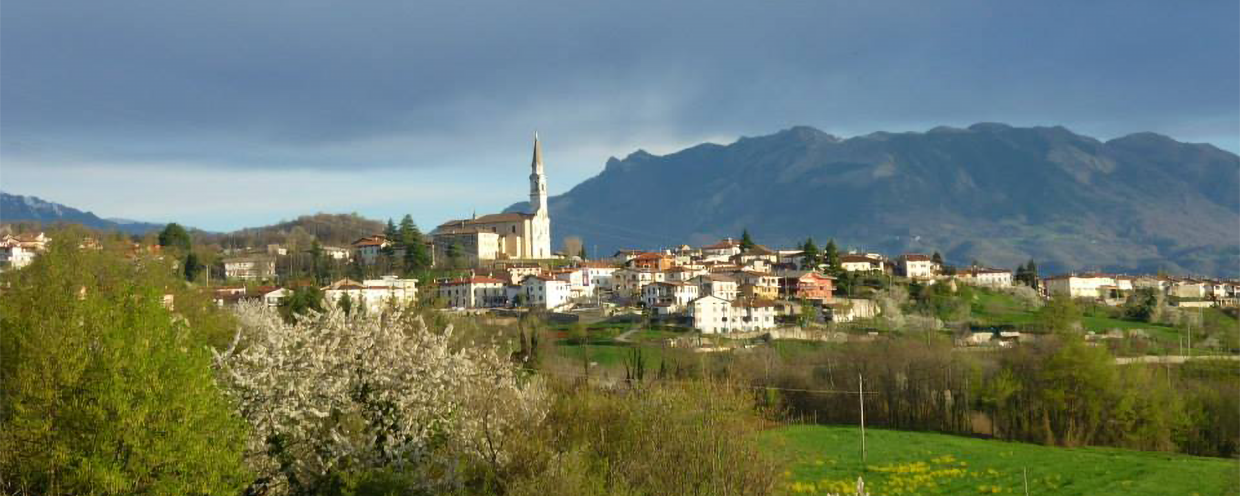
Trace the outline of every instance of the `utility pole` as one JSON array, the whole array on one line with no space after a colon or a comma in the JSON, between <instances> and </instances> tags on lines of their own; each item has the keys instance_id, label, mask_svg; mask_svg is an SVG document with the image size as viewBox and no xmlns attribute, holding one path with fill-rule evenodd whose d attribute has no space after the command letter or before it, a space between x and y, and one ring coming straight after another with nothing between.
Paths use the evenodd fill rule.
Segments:
<instances>
[{"instance_id":1,"label":"utility pole","mask_svg":"<svg viewBox=\"0 0 1240 496\"><path fill-rule=\"evenodd\" d=\"M862 461L865 463L867 458L867 453L865 441L865 421L864 400L863 377L860 372L859 375L858 393L860 409L860 425Z\"/></svg>"}]
</instances>

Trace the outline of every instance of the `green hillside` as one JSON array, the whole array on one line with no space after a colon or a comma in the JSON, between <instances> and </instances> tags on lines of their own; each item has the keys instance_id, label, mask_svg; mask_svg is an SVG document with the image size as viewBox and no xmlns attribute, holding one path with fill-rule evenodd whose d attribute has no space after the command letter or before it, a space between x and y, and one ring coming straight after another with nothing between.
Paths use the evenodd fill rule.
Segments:
<instances>
[{"instance_id":1,"label":"green hillside","mask_svg":"<svg viewBox=\"0 0 1240 496\"><path fill-rule=\"evenodd\" d=\"M1029 495L1123 495L1136 496L1193 495L1206 496L1240 494L1240 461L1105 448L1067 449L937 434L867 429L868 462L861 462L857 427L791 426L766 432L763 442L785 462L781 492L790 495L853 491L858 475L863 476L871 496L911 495L1024 494L1021 469L1028 469Z\"/></svg>"}]
</instances>

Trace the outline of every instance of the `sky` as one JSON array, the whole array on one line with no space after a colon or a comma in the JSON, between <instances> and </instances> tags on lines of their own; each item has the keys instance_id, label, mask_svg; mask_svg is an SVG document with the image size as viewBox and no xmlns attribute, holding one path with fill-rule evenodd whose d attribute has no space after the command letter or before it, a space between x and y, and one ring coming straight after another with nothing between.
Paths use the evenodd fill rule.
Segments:
<instances>
[{"instance_id":1,"label":"sky","mask_svg":"<svg viewBox=\"0 0 1240 496\"><path fill-rule=\"evenodd\" d=\"M880 0L652 1L252 1L10 0L0 10L0 190L33 195L111 217L186 224L215 231L262 225L314 212L354 212L380 220L410 213L424 227L473 213L489 213L526 199L533 133L541 135L550 193L559 194L601 171L606 159L642 149L661 155L706 141L723 143L806 124L845 138L877 131L917 131L991 121L1020 125L1059 125L1103 140L1145 130L1240 151L1240 1L884 1Z\"/></svg>"}]
</instances>

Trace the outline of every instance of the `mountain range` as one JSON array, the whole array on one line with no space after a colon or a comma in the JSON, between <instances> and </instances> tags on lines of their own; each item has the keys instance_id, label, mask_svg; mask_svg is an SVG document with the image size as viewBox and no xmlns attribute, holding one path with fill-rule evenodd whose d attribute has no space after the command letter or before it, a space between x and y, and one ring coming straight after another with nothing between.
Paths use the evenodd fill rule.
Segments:
<instances>
[{"instance_id":1,"label":"mountain range","mask_svg":"<svg viewBox=\"0 0 1240 496\"><path fill-rule=\"evenodd\" d=\"M952 263L1013 267L1032 258L1048 271L1166 272L1234 276L1240 273L1240 157L1207 144L1183 143L1155 133L1138 133L1103 142L1059 127L1019 127L981 122L967 128L939 127L926 132L878 133L843 139L803 125L765 136L742 138L728 145L706 143L660 157L640 150L622 159L610 158L600 174L548 200L555 237L580 236L588 249L603 255L619 248L653 248L703 244L749 231L760 244L789 248L812 236L820 247L832 238L840 248L894 253L939 251ZM528 204L518 203L508 211L528 209Z\"/></svg>"},{"instance_id":2,"label":"mountain range","mask_svg":"<svg viewBox=\"0 0 1240 496\"><path fill-rule=\"evenodd\" d=\"M83 211L57 203L46 201L37 197L18 195L0 192L0 222L35 221L43 224L68 223L77 223L91 228L109 231L120 231L130 234L144 234L151 231L162 229L165 225L122 219L109 219L101 218L89 211Z\"/></svg>"}]
</instances>

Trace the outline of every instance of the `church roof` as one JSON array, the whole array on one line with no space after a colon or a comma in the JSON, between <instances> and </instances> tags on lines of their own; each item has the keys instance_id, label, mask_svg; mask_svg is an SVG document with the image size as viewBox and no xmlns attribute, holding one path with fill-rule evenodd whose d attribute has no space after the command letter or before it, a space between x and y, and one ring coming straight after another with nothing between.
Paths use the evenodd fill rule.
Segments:
<instances>
[{"instance_id":1,"label":"church roof","mask_svg":"<svg viewBox=\"0 0 1240 496\"><path fill-rule=\"evenodd\" d=\"M514 212L510 213L491 214L472 219L454 220L446 222L437 227L441 228L460 227L473 225L494 223L511 222L516 222L528 219L533 218L534 214Z\"/></svg>"}]
</instances>

